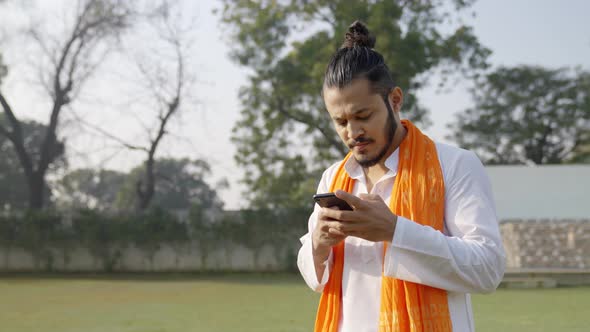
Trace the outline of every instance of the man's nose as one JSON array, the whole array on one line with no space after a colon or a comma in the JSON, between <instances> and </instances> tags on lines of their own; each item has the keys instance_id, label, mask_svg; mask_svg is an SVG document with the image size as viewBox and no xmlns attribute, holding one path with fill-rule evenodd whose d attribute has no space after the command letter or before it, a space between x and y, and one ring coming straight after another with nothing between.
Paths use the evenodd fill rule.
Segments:
<instances>
[{"instance_id":1,"label":"man's nose","mask_svg":"<svg viewBox=\"0 0 590 332\"><path fill-rule=\"evenodd\" d=\"M355 139L355 140L365 134L365 133L361 125L353 121L349 121L347 131L348 129L349 136L351 139Z\"/></svg>"}]
</instances>

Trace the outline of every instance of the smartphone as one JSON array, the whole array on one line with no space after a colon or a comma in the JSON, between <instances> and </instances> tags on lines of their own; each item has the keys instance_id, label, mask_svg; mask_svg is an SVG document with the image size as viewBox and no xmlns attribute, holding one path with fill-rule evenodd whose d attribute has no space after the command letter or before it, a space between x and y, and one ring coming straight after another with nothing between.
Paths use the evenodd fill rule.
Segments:
<instances>
[{"instance_id":1,"label":"smartphone","mask_svg":"<svg viewBox=\"0 0 590 332\"><path fill-rule=\"evenodd\" d=\"M332 207L336 206L341 210L353 210L353 208L345 201L337 197L336 197L334 193L326 193L322 194L315 194L313 197L314 201L321 207Z\"/></svg>"}]
</instances>

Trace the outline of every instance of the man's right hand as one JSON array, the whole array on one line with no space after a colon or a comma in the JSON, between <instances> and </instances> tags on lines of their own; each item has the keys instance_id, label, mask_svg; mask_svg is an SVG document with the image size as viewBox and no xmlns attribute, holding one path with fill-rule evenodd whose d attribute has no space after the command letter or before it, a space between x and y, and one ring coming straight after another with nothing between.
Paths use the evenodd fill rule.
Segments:
<instances>
[{"instance_id":1,"label":"man's right hand","mask_svg":"<svg viewBox=\"0 0 590 332\"><path fill-rule=\"evenodd\" d=\"M322 208L318 214L316 226L312 234L312 243L314 264L318 281L320 284L326 267L323 263L328 259L332 247L343 241L347 236L333 229L331 233L327 222L332 222L335 220L328 217L323 212L324 210L329 208Z\"/></svg>"}]
</instances>

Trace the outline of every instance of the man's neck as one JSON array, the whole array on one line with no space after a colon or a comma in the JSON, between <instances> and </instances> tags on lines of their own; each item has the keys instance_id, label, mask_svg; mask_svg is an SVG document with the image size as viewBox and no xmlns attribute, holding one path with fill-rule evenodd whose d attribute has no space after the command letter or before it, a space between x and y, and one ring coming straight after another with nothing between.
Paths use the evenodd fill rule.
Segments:
<instances>
[{"instance_id":1,"label":"man's neck","mask_svg":"<svg viewBox=\"0 0 590 332\"><path fill-rule=\"evenodd\" d=\"M363 168L363 170L367 184L367 189L368 193L370 193L374 184L389 171L389 170L385 164L387 159L390 157L401 144L401 143L406 136L407 130L400 124L399 128L396 132L394 136L393 143L388 151L382 158L378 163L371 167Z\"/></svg>"},{"instance_id":2,"label":"man's neck","mask_svg":"<svg viewBox=\"0 0 590 332\"><path fill-rule=\"evenodd\" d=\"M367 191L370 194L374 184L382 177L388 172L388 169L384 164L380 163L378 164L368 168L363 168L364 173L366 181Z\"/></svg>"}]
</instances>

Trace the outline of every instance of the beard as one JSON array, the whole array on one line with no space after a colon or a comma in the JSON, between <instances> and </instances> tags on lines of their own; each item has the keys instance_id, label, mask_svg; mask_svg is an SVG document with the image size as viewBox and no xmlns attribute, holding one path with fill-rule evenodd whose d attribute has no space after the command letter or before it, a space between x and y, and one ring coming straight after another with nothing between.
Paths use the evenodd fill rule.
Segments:
<instances>
[{"instance_id":1,"label":"beard","mask_svg":"<svg viewBox=\"0 0 590 332\"><path fill-rule=\"evenodd\" d=\"M386 144L378 153L374 158L360 160L354 155L355 159L361 167L366 168L372 167L381 161L391 147L393 143L394 136L397 129L397 122L395 122L392 109L386 97L383 98L388 111L388 118L384 129L384 133L386 137ZM370 142L374 140L367 138L360 137L360 138L356 140L356 143Z\"/></svg>"}]
</instances>

